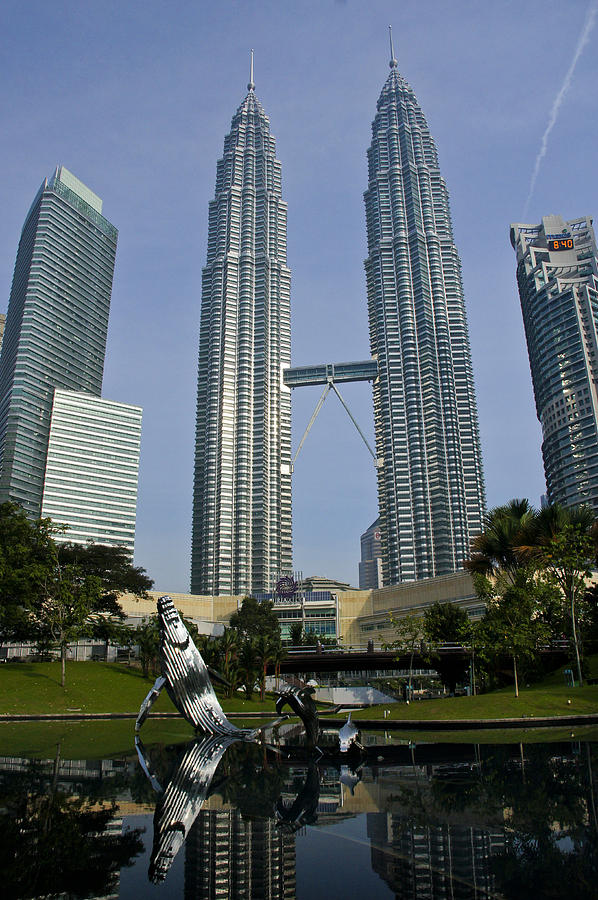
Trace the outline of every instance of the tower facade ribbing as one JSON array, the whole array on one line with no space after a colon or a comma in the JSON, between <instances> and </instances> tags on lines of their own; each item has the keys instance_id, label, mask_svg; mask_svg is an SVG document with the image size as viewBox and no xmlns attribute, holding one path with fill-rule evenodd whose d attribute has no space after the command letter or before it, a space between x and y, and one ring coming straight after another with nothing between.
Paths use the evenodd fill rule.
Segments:
<instances>
[{"instance_id":1,"label":"tower facade ribbing","mask_svg":"<svg viewBox=\"0 0 598 900\"><path fill-rule=\"evenodd\" d=\"M27 215L19 243L0 359L0 502L10 500L19 503L31 517L40 517L54 389L59 388L100 396L101 392L110 302L118 232L102 215L102 200L64 167L58 167L52 179L44 181Z\"/></svg>"},{"instance_id":2,"label":"tower facade ribbing","mask_svg":"<svg viewBox=\"0 0 598 900\"><path fill-rule=\"evenodd\" d=\"M458 570L469 553L470 539L480 531L485 502L478 422L459 256L453 238L448 193L440 172L436 147L413 90L399 73L392 53L390 74L379 97L368 156L368 187L365 197L368 255L366 268L371 352L378 362L379 377L373 388L378 467L378 488L383 548L384 585L441 575Z\"/></svg>"},{"instance_id":3,"label":"tower facade ribbing","mask_svg":"<svg viewBox=\"0 0 598 900\"><path fill-rule=\"evenodd\" d=\"M291 522L291 427L290 390L282 384L282 370L290 365L290 276L286 255L287 208L282 199L281 171L268 118L255 94L252 78L247 95L235 114L217 168L215 196L209 207L207 262L203 270L198 375L193 515L191 592L202 594L240 594L252 591L268 591L278 574L292 569Z\"/></svg>"},{"instance_id":4,"label":"tower facade ribbing","mask_svg":"<svg viewBox=\"0 0 598 900\"><path fill-rule=\"evenodd\" d=\"M511 224L511 242L517 254L517 276L537 412L543 435L542 450L549 502L558 502L566 506L590 504L598 515L598 253L592 221L588 216L568 221L557 215L544 216L540 224Z\"/></svg>"}]
</instances>

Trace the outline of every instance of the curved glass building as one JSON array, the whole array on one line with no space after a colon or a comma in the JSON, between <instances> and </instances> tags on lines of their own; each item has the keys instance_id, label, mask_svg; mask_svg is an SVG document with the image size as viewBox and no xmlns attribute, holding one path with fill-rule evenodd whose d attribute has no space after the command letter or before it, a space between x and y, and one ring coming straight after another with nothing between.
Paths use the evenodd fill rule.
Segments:
<instances>
[{"instance_id":1,"label":"curved glass building","mask_svg":"<svg viewBox=\"0 0 598 900\"><path fill-rule=\"evenodd\" d=\"M513 224L510 231L511 241L517 255L517 276L537 413L543 432L542 450L549 502L559 502L567 507L588 503L598 512L598 253L591 218L583 217L568 221L557 215L544 216L540 224Z\"/></svg>"},{"instance_id":2,"label":"curved glass building","mask_svg":"<svg viewBox=\"0 0 598 900\"><path fill-rule=\"evenodd\" d=\"M379 97L368 156L368 186L365 196L368 254L365 264L367 284L371 353L378 360L379 378L373 387L378 467L378 486L385 585L446 574L458 570L468 555L471 538L480 530L485 501L476 404L459 256L453 239L448 193L439 168L436 146L413 90L399 73L393 52L390 73Z\"/></svg>"}]
</instances>

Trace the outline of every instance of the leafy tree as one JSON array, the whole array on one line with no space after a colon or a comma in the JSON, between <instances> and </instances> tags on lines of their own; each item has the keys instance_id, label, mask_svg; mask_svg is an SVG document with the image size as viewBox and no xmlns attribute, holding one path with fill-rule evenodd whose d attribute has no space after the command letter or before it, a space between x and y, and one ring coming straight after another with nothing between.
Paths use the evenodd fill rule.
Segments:
<instances>
[{"instance_id":1,"label":"leafy tree","mask_svg":"<svg viewBox=\"0 0 598 900\"><path fill-rule=\"evenodd\" d=\"M591 568L598 551L598 525L591 507L587 506L567 508L555 503L541 510L527 526L522 534L520 554L541 570L546 581L560 590L563 603L567 607L578 675L579 685L583 684L578 614L580 604L586 595L587 581L592 574Z\"/></svg>"},{"instance_id":2,"label":"leafy tree","mask_svg":"<svg viewBox=\"0 0 598 900\"><path fill-rule=\"evenodd\" d=\"M142 595L153 584L142 569L133 566L125 549L95 545L57 544L53 537L64 530L54 525L50 519L29 520L22 509L14 503L0 504L0 633L3 639L34 640L41 651L58 648L61 659L61 684L65 684L66 657L68 644L87 635L97 636L106 642L115 637L118 624L124 617L117 600L119 592L130 591Z\"/></svg>"},{"instance_id":3,"label":"leafy tree","mask_svg":"<svg viewBox=\"0 0 598 900\"><path fill-rule=\"evenodd\" d=\"M433 643L442 643L451 642L460 643L467 640L471 630L468 616L465 610L453 603L449 602L442 603L437 602L424 611L423 622L423 631L427 640Z\"/></svg>"},{"instance_id":4,"label":"leafy tree","mask_svg":"<svg viewBox=\"0 0 598 900\"><path fill-rule=\"evenodd\" d=\"M408 696L411 697L412 689L412 685L413 665L415 654L421 647L422 639L422 618L415 614L408 614L400 618L396 618L390 613L390 621L396 635L395 640L389 643L383 642L383 649L398 649L397 660L405 653L409 654Z\"/></svg>"},{"instance_id":5,"label":"leafy tree","mask_svg":"<svg viewBox=\"0 0 598 900\"><path fill-rule=\"evenodd\" d=\"M138 597L146 597L154 582L142 567L137 567L132 564L129 552L124 546L108 546L91 542L85 544L61 543L58 547L58 557L61 565L76 565L87 575L97 577L101 580L103 609L118 616L121 611L118 602L118 594L131 593Z\"/></svg>"},{"instance_id":6,"label":"leafy tree","mask_svg":"<svg viewBox=\"0 0 598 900\"><path fill-rule=\"evenodd\" d=\"M281 671L281 664L287 656L287 651L282 645L278 645L273 649L272 656L272 661L274 664L275 669L274 673L276 680L276 687L278 690Z\"/></svg>"},{"instance_id":7,"label":"leafy tree","mask_svg":"<svg viewBox=\"0 0 598 900\"><path fill-rule=\"evenodd\" d=\"M240 644L239 635L233 628L226 628L218 643L223 659L223 670L224 676L230 683L231 670L235 665L238 655Z\"/></svg>"},{"instance_id":8,"label":"leafy tree","mask_svg":"<svg viewBox=\"0 0 598 900\"><path fill-rule=\"evenodd\" d=\"M291 646L296 647L301 646L304 642L304 635L303 626L302 622L294 622L290 627L289 631L290 635L290 640Z\"/></svg>"},{"instance_id":9,"label":"leafy tree","mask_svg":"<svg viewBox=\"0 0 598 900\"><path fill-rule=\"evenodd\" d=\"M117 645L126 646L128 642L124 633L123 625L124 613L121 612L120 615L112 614L103 615L96 620L90 623L90 633L93 638L101 640L104 644L104 655L105 661L108 661L109 647L111 643Z\"/></svg>"},{"instance_id":10,"label":"leafy tree","mask_svg":"<svg viewBox=\"0 0 598 900\"><path fill-rule=\"evenodd\" d=\"M65 687L66 671L66 660L68 645L86 633L91 614L101 617L102 611L100 607L101 585L100 580L95 576L86 575L74 565L61 566L56 559L54 566L48 571L44 580L42 593L28 611L26 620L30 637L43 645L56 647L60 651L61 669L61 686Z\"/></svg>"},{"instance_id":11,"label":"leafy tree","mask_svg":"<svg viewBox=\"0 0 598 900\"><path fill-rule=\"evenodd\" d=\"M545 582L544 603L540 610L544 623L554 631L560 630L564 620L568 622L579 680L582 684L582 644L579 633L589 619L588 606L592 599L587 592L587 580L598 551L598 526L592 509L587 506L567 508L555 503L537 512L531 508L526 500L514 500L504 506L496 508L485 516L483 532L472 542L470 559L464 565L470 572L499 581L504 588L522 575L528 581L528 589L535 593L532 583Z\"/></svg>"},{"instance_id":12,"label":"leafy tree","mask_svg":"<svg viewBox=\"0 0 598 900\"><path fill-rule=\"evenodd\" d=\"M312 647L317 645L319 641L319 636L316 632L309 628L305 633L303 641L304 644Z\"/></svg>"},{"instance_id":13,"label":"leafy tree","mask_svg":"<svg viewBox=\"0 0 598 900\"><path fill-rule=\"evenodd\" d=\"M460 643L467 643L471 636L471 626L466 612L460 607L451 602L441 603L437 602L426 610L423 617L423 632L430 651L430 658L443 683L453 694L458 683L466 679L469 665L466 659L438 654L438 645L449 642Z\"/></svg>"},{"instance_id":14,"label":"leafy tree","mask_svg":"<svg viewBox=\"0 0 598 900\"><path fill-rule=\"evenodd\" d=\"M504 579L498 578L494 584L487 580L485 586L478 580L477 585L479 594L484 597L486 604L486 613L477 626L477 636L480 647L479 654L485 661L496 660L501 656L509 655L512 660L515 691L515 696L519 697L518 668L522 661L530 662L535 658L541 646L549 636L547 627L538 614L539 605L537 591L542 589L542 584L538 588L534 580L529 578L525 572L520 572L513 582L504 583Z\"/></svg>"},{"instance_id":15,"label":"leafy tree","mask_svg":"<svg viewBox=\"0 0 598 900\"><path fill-rule=\"evenodd\" d=\"M52 536L56 531L49 518L34 523L30 522L22 508L11 502L0 503L0 640L27 639L27 606L41 600L44 583L54 563L55 546Z\"/></svg>"},{"instance_id":16,"label":"leafy tree","mask_svg":"<svg viewBox=\"0 0 598 900\"><path fill-rule=\"evenodd\" d=\"M280 645L279 643L274 643L268 639L265 635L261 635L255 640L254 645L260 672L259 678L260 694L260 698L263 702L265 695L265 687L267 668L270 663L274 661L274 657L276 650Z\"/></svg>"},{"instance_id":17,"label":"leafy tree","mask_svg":"<svg viewBox=\"0 0 598 900\"><path fill-rule=\"evenodd\" d=\"M159 643L160 639L157 616L153 616L132 630L134 636L134 640L138 647L139 653L139 657L143 674L146 678L151 672L155 674L158 666Z\"/></svg>"},{"instance_id":18,"label":"leafy tree","mask_svg":"<svg viewBox=\"0 0 598 900\"><path fill-rule=\"evenodd\" d=\"M254 642L250 640L243 641L239 655L239 664L238 669L239 679L245 690L247 699L251 699L254 691L259 672L259 662L255 647Z\"/></svg>"},{"instance_id":19,"label":"leafy tree","mask_svg":"<svg viewBox=\"0 0 598 900\"><path fill-rule=\"evenodd\" d=\"M269 600L259 601L252 597L244 597L242 603L241 608L230 617L230 627L246 638L256 638L262 635L269 638L274 642L280 642L280 624L275 612L273 602Z\"/></svg>"}]
</instances>

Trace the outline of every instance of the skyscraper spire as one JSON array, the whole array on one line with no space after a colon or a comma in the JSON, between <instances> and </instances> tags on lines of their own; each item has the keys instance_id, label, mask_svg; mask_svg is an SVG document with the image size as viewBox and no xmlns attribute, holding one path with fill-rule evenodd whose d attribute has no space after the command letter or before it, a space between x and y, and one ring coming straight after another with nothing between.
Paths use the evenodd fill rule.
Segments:
<instances>
[{"instance_id":1,"label":"skyscraper spire","mask_svg":"<svg viewBox=\"0 0 598 900\"><path fill-rule=\"evenodd\" d=\"M281 171L268 118L253 91L253 53L248 94L234 115L217 168L215 195L209 206L207 261L203 270L198 375L191 593L214 595L268 592L281 574L292 569L291 530L291 426L290 391L282 385L281 371L290 365L290 274L286 258L287 210L282 198Z\"/></svg>"},{"instance_id":2,"label":"skyscraper spire","mask_svg":"<svg viewBox=\"0 0 598 900\"><path fill-rule=\"evenodd\" d=\"M369 184L365 196L368 248L366 271L372 356L378 359L379 377L374 385L378 486L383 556L383 585L449 574L460 569L468 555L471 538L480 531L485 502L475 396L459 258L453 239L448 193L439 168L436 147L412 88L397 73L391 34L391 72L381 92L372 129L372 142L368 152Z\"/></svg>"},{"instance_id":3,"label":"skyscraper spire","mask_svg":"<svg viewBox=\"0 0 598 900\"><path fill-rule=\"evenodd\" d=\"M396 58L395 58L393 42L392 33L392 25L388 25L389 33L390 50L391 58L389 63L390 69L397 68L398 64Z\"/></svg>"},{"instance_id":4,"label":"skyscraper spire","mask_svg":"<svg viewBox=\"0 0 598 900\"><path fill-rule=\"evenodd\" d=\"M247 86L248 90L252 91L255 89L254 76L254 52L251 48L250 61L250 78L249 82Z\"/></svg>"}]
</instances>

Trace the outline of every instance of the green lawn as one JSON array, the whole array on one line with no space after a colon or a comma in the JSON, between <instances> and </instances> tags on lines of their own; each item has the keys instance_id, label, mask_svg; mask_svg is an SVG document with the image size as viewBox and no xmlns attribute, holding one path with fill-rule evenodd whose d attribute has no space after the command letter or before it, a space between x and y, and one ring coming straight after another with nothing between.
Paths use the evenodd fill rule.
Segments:
<instances>
[{"instance_id":1,"label":"green lawn","mask_svg":"<svg viewBox=\"0 0 598 900\"><path fill-rule=\"evenodd\" d=\"M406 729L392 733L392 741L411 738L420 742L448 741L484 743L568 739L572 730L577 739L597 739L598 728L564 727L556 730L494 730L458 732L414 732L408 724L417 719L474 719L593 713L598 712L598 685L575 689L563 687L561 675L539 685L522 690L519 699L515 699L512 688L476 697L450 698L434 701L416 701L408 705L400 703L354 711L353 718L377 719L384 729L383 709L391 709L390 718L404 722ZM139 670L116 664L74 662L67 665L67 687L63 690L60 686L59 663L6 664L0 665L0 713L30 713L53 714L77 710L84 712L136 712L153 681L142 676ZM32 722L22 723L0 722L0 755L40 758L53 758L58 742L63 758L98 758L129 755L133 752L134 729L132 720L96 722ZM150 720L143 725L142 736L144 743L176 743L190 739L194 731L183 719ZM262 712L264 719L274 718L275 698L269 695L263 704L257 698L252 701L221 699L227 712ZM155 707L158 711L175 711L164 690ZM256 721L234 720L239 725L258 725Z\"/></svg>"},{"instance_id":2,"label":"green lawn","mask_svg":"<svg viewBox=\"0 0 598 900\"><path fill-rule=\"evenodd\" d=\"M114 663L90 662L72 662L67 664L65 689L60 686L60 662L44 663L7 663L0 666L0 714L56 714L77 711L88 713L125 712L136 713L154 680L144 678L138 669ZM266 717L274 714L274 699L268 696L262 704L257 694L251 702L238 697L232 700L222 699L223 706L230 712L263 712ZM164 689L153 708L157 711L176 711Z\"/></svg>"},{"instance_id":3,"label":"green lawn","mask_svg":"<svg viewBox=\"0 0 598 900\"><path fill-rule=\"evenodd\" d=\"M389 718L407 722L416 720L487 719L598 713L598 685L575 688L566 687L562 683L548 686L545 683L520 690L519 698L515 697L512 687L477 696L414 701L408 705L404 703L389 704L355 712L353 718L384 719L384 709L390 709Z\"/></svg>"},{"instance_id":4,"label":"green lawn","mask_svg":"<svg viewBox=\"0 0 598 900\"><path fill-rule=\"evenodd\" d=\"M45 663L15 663L0 665L0 714L20 713L54 714L78 711L90 713L126 712L136 713L153 680L144 678L139 670L123 665L98 662L73 662L67 665L67 683L65 689L60 688L59 662ZM384 709L391 709L389 718L407 722L419 719L429 720L515 718L513 717L598 713L598 685L570 688L560 683L545 682L522 690L519 698L515 698L512 687L475 697L448 698L429 701L414 701L410 704L398 703L356 711L353 717L384 720ZM274 696L267 696L263 704L255 694L252 701L243 700L240 695L231 700L220 697L224 709L229 712L260 712L267 718L275 716ZM154 708L158 711L175 711L167 693L163 691Z\"/></svg>"}]
</instances>

